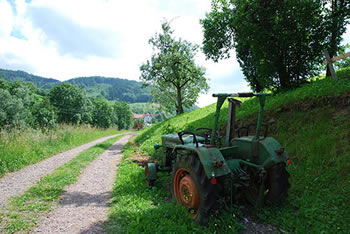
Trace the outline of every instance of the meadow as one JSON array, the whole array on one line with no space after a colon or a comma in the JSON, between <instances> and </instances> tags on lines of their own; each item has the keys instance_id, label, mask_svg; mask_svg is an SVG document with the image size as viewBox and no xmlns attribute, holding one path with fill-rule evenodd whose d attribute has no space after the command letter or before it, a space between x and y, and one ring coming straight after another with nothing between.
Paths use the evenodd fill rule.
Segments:
<instances>
[{"instance_id":1,"label":"meadow","mask_svg":"<svg viewBox=\"0 0 350 234\"><path fill-rule=\"evenodd\" d=\"M102 137L120 133L116 128L102 129L96 128L89 125L71 125L61 124L54 129L47 131L43 131L39 129L28 128L23 130L23 129L0 130L0 177L6 174L6 173L16 171L28 165L33 164L58 153L71 149L75 147Z\"/></svg>"}]
</instances>

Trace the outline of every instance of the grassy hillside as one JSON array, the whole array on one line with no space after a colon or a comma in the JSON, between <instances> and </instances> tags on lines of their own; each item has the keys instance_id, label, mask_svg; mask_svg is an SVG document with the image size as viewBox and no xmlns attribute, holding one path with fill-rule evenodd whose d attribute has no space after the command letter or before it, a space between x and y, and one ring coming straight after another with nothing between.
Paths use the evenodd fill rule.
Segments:
<instances>
[{"instance_id":1,"label":"grassy hillside","mask_svg":"<svg viewBox=\"0 0 350 234\"><path fill-rule=\"evenodd\" d=\"M302 233L321 233L350 232L350 214L348 197L350 190L350 67L337 72L339 80L335 81L330 78L314 78L312 83L304 85L298 89L283 93L267 98L264 122L271 122L269 135L275 137L286 149L292 161L291 165L287 169L291 175L290 180L291 186L287 200L281 206L275 207L267 206L261 211L251 211L256 221L274 224L282 231ZM113 230L136 231L146 231L168 230L180 231L174 227L181 227L181 231L194 232L199 231L198 227L189 221L185 211L180 210L169 203L168 176L164 175L154 188L147 190L144 180L143 170L132 163L123 161L117 178L124 178L116 181L114 198L116 202L111 209L110 224L116 222ZM161 135L168 133L177 132L185 129L192 130L199 127L211 127L215 110L215 104L210 106L177 116L146 129L135 138L135 142L140 145L139 149L155 157L153 144L160 143ZM215 232L223 233L237 231L240 227L237 221L243 220L240 211L236 210L223 212L220 217L211 219L208 227L200 232ZM256 98L251 98L243 103L237 114L238 121L242 124L252 123L256 121L258 106ZM221 131L225 128L224 124L227 117L227 102L222 110L220 121ZM138 149L131 146L124 150L128 156L135 153ZM127 193L126 184L136 184L132 195ZM132 205L125 204L120 201L134 198ZM156 225L149 224L157 217L163 220ZM169 228L164 227L159 223L165 223Z\"/></svg>"},{"instance_id":2,"label":"grassy hillside","mask_svg":"<svg viewBox=\"0 0 350 234\"><path fill-rule=\"evenodd\" d=\"M155 122L160 122L164 120L175 116L176 114L175 112L171 113L170 113L163 109L161 109L160 104L156 103L146 102L148 103L132 103L129 105L131 109L132 112L136 114L146 114L144 113L156 114ZM184 108L184 112L189 112L198 109L199 107L195 105L194 105L190 108Z\"/></svg>"}]
</instances>

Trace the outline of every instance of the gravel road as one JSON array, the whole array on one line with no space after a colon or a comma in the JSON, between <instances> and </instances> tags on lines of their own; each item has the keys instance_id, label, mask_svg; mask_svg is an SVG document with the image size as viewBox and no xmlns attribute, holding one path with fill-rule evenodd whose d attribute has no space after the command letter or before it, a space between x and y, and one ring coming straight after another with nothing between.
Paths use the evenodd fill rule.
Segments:
<instances>
[{"instance_id":1,"label":"gravel road","mask_svg":"<svg viewBox=\"0 0 350 234\"><path fill-rule=\"evenodd\" d=\"M83 151L95 145L113 137L123 134L118 134L112 136L104 137L89 143L80 146L73 149L57 155L53 156L38 163L31 165L20 170L16 172L10 173L1 178L0 179L0 207L4 205L7 200L11 197L19 194L25 191L30 187L40 180L41 177L45 176L50 173L55 169L59 167L65 163L69 161Z\"/></svg>"},{"instance_id":2,"label":"gravel road","mask_svg":"<svg viewBox=\"0 0 350 234\"><path fill-rule=\"evenodd\" d=\"M77 182L66 188L58 204L58 207L46 217L43 218L33 232L46 233L103 233L102 225L107 218L108 201L112 192L116 171L117 169L116 164L120 162L122 157L121 150L124 145L132 135L132 133L120 139L83 170Z\"/></svg>"}]
</instances>

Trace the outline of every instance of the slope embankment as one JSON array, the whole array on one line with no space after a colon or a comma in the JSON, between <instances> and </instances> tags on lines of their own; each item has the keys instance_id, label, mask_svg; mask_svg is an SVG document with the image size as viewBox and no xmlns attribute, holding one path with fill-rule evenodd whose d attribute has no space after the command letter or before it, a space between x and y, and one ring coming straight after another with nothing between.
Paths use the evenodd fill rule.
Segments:
<instances>
[{"instance_id":1,"label":"slope embankment","mask_svg":"<svg viewBox=\"0 0 350 234\"><path fill-rule=\"evenodd\" d=\"M281 143L288 153L292 163L287 169L291 175L289 181L291 185L287 200L279 206L266 206L260 211L250 211L254 221L273 224L280 232L303 233L321 233L350 232L350 215L348 194L350 193L350 67L337 71L338 82L331 78L315 77L308 83L295 90L277 94L267 98L265 108L264 122L269 124L269 134ZM146 184L135 196L139 197L143 205L148 203L148 209L134 216L132 211L137 205L129 206L125 203L123 207L116 204L111 217L126 225L120 227L126 231L175 230L168 227L181 227L185 230L195 232L197 227L188 222L186 212L179 216L178 209L169 216L169 197L168 184L169 178L163 175L154 190L146 190ZM198 127L212 127L215 109L215 104L204 108L180 115L146 129L135 137L135 143L144 152L156 159L159 155L153 150L153 144L161 142L161 135L186 130L194 131ZM216 218L212 218L207 229L203 231L224 233L242 228L233 219L243 223L244 218L238 207L233 211L224 211ZM126 162L121 167L133 167L136 172L129 170L120 171L119 177L124 179L116 182L115 200L127 200L129 195L122 193L124 186L123 181L129 180L141 187L144 179L142 171ZM259 107L258 100L252 98L244 101L237 111L238 126L256 123ZM225 132L225 123L227 119L227 103L225 103L221 111L219 123L219 131ZM150 224L155 217L162 217L162 223L166 223L167 227L160 225L155 226ZM129 147L130 155L137 149ZM132 217L136 219L136 223L126 217ZM119 218L118 214L123 214L125 218Z\"/></svg>"}]
</instances>

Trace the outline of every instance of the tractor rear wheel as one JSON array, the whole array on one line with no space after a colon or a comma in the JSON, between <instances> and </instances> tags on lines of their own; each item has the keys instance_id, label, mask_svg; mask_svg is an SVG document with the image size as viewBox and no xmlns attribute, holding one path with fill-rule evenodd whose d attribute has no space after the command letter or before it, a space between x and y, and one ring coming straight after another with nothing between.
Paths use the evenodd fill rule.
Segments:
<instances>
[{"instance_id":1,"label":"tractor rear wheel","mask_svg":"<svg viewBox=\"0 0 350 234\"><path fill-rule=\"evenodd\" d=\"M211 184L204 172L202 165L196 155L191 154L191 155L180 156L176 162L172 171L171 178L171 191L173 199L175 200L177 204L184 206L188 209L192 216L193 220L202 225L207 224L210 213L219 200L219 184Z\"/></svg>"},{"instance_id":2,"label":"tractor rear wheel","mask_svg":"<svg viewBox=\"0 0 350 234\"><path fill-rule=\"evenodd\" d=\"M285 163L280 163L273 166L273 167L268 170L267 187L269 190L266 196L266 199L271 202L275 204L281 203L287 196L290 185L288 179L290 175L286 170L286 167Z\"/></svg>"},{"instance_id":3,"label":"tractor rear wheel","mask_svg":"<svg viewBox=\"0 0 350 234\"><path fill-rule=\"evenodd\" d=\"M275 165L271 168L267 170L267 177L265 181L265 185L264 200L270 202L274 204L278 204L282 202L287 196L290 185L288 181L289 176L290 176L285 167L285 163L280 163ZM245 194L245 198L252 204L255 205L258 199L259 195L259 188L260 184L257 170L249 168L249 173L251 176L250 186L244 190Z\"/></svg>"}]
</instances>

